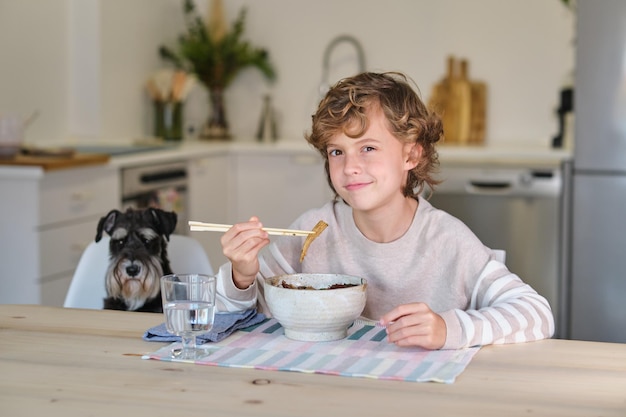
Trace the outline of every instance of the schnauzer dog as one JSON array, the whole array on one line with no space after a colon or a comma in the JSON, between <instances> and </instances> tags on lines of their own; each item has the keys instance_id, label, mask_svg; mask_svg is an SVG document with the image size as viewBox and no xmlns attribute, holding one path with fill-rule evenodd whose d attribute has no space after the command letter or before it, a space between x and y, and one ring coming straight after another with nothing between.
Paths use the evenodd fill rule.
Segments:
<instances>
[{"instance_id":1,"label":"schnauzer dog","mask_svg":"<svg viewBox=\"0 0 626 417\"><path fill-rule=\"evenodd\" d=\"M160 288L160 277L172 273L167 253L167 243L176 226L177 216L175 212L166 212L160 209L149 208L141 210L129 209L125 212L113 210L99 220L95 242L100 241L104 230L111 238L109 247L110 262L105 279L107 296L104 300L104 309L162 313L162 304Z\"/></svg>"}]
</instances>

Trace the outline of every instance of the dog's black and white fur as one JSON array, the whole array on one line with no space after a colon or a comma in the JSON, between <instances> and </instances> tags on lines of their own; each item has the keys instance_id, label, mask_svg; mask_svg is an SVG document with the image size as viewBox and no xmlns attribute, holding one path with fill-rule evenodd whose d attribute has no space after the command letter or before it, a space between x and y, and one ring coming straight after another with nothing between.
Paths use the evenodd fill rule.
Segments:
<instances>
[{"instance_id":1,"label":"dog's black and white fur","mask_svg":"<svg viewBox=\"0 0 626 417\"><path fill-rule=\"evenodd\" d=\"M104 300L104 309L149 312L162 312L162 304L160 288L160 277L172 273L167 253L168 241L176 226L177 216L175 212L168 212L156 208L140 209L129 209L125 212L113 210L99 220L95 242L100 241L104 230L110 237L110 262L105 279L107 296Z\"/></svg>"}]
</instances>

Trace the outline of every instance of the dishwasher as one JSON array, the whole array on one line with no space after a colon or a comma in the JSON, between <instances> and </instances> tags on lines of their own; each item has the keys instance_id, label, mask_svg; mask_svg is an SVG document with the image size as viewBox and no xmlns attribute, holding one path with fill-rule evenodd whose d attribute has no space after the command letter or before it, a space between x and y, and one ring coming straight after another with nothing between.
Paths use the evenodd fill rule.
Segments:
<instances>
[{"instance_id":1,"label":"dishwasher","mask_svg":"<svg viewBox=\"0 0 626 417\"><path fill-rule=\"evenodd\" d=\"M462 221L490 248L506 250L506 266L547 299L552 307L556 325L556 338L561 334L560 328L564 329L565 309L562 293L564 289L560 261L562 255L560 215L562 202L563 178L561 166L539 168L479 165L475 166L445 166L441 165L441 174L437 178L442 181L433 192L426 191L425 195L432 205L449 213Z\"/></svg>"},{"instance_id":2,"label":"dishwasher","mask_svg":"<svg viewBox=\"0 0 626 417\"><path fill-rule=\"evenodd\" d=\"M178 218L175 233L188 235L188 197L187 193L188 181L187 162L168 162L162 163L130 167L122 169L121 177L122 181L122 208L137 208L141 209L149 207L159 208L168 211L176 212Z\"/></svg>"}]
</instances>

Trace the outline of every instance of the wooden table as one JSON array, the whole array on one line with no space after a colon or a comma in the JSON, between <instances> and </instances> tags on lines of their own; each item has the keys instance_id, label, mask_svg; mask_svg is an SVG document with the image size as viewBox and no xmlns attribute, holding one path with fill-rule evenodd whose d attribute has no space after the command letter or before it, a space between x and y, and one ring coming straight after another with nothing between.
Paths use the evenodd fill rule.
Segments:
<instances>
[{"instance_id":1,"label":"wooden table","mask_svg":"<svg viewBox=\"0 0 626 417\"><path fill-rule=\"evenodd\" d=\"M0 305L0 416L101 416L112 417L133 416L272 416L449 416L626 416L626 344L555 340L513 345L483 347L454 384L401 382L298 373L214 367L140 359L142 354L156 350L165 344L143 341L141 337L146 329L163 322L160 314L71 309L26 305Z\"/></svg>"}]
</instances>

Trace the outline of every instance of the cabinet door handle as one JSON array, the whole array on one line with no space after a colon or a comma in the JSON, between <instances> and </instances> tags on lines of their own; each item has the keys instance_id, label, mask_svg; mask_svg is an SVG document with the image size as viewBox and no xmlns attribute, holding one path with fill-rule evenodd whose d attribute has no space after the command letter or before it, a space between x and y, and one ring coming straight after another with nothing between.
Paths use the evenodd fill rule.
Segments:
<instances>
[{"instance_id":1,"label":"cabinet door handle","mask_svg":"<svg viewBox=\"0 0 626 417\"><path fill-rule=\"evenodd\" d=\"M483 181L477 180L469 181L466 187L466 192L469 194L482 195L507 194L512 191L512 185L510 181L504 180Z\"/></svg>"},{"instance_id":2,"label":"cabinet door handle","mask_svg":"<svg viewBox=\"0 0 626 417\"><path fill-rule=\"evenodd\" d=\"M192 161L193 166L198 167L205 167L209 165L209 162L205 159L196 159Z\"/></svg>"}]
</instances>

